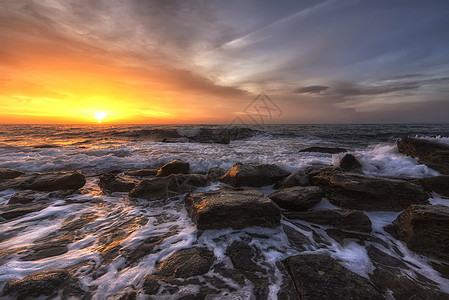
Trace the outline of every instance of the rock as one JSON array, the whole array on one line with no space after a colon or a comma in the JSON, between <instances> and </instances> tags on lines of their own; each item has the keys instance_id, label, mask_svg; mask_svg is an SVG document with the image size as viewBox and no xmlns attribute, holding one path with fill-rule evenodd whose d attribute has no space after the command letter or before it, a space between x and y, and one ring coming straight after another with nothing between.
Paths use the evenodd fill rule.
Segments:
<instances>
[{"instance_id":1,"label":"rock","mask_svg":"<svg viewBox=\"0 0 449 300\"><path fill-rule=\"evenodd\" d=\"M171 276L179 278L186 278L194 276L201 275L207 273L212 265L214 260L214 253L206 248L190 248L181 250L173 254L167 259L160 263L157 267L156 275L163 276Z\"/></svg>"},{"instance_id":2,"label":"rock","mask_svg":"<svg viewBox=\"0 0 449 300\"><path fill-rule=\"evenodd\" d=\"M275 184L273 188L276 189L283 189L296 186L305 186L309 184L308 175L305 171L301 170L300 170L291 174L284 178L279 182Z\"/></svg>"},{"instance_id":3,"label":"rock","mask_svg":"<svg viewBox=\"0 0 449 300\"><path fill-rule=\"evenodd\" d=\"M279 206L286 209L296 211L304 211L310 208L319 203L324 196L324 191L322 188L314 186L310 186L306 187L293 187L281 190L273 193L267 196L272 200Z\"/></svg>"},{"instance_id":4,"label":"rock","mask_svg":"<svg viewBox=\"0 0 449 300\"><path fill-rule=\"evenodd\" d=\"M202 193L194 193L186 196L185 201L186 210L199 230L212 229L218 229L230 227L237 229L253 226L272 227L276 227L280 225L280 210L278 206L268 198L258 191L251 190L233 191L226 190L224 191L217 191Z\"/></svg>"},{"instance_id":5,"label":"rock","mask_svg":"<svg viewBox=\"0 0 449 300\"><path fill-rule=\"evenodd\" d=\"M254 163L246 163L248 164L237 163L228 171L221 177L221 181L235 187L245 186L254 187L260 187L273 184L279 181L290 174L290 172L286 171L275 165Z\"/></svg>"},{"instance_id":6,"label":"rock","mask_svg":"<svg viewBox=\"0 0 449 300\"><path fill-rule=\"evenodd\" d=\"M332 204L345 208L372 211L400 211L412 204L428 204L429 193L421 187L417 185L406 181L393 179L380 178L358 174L348 173L344 173L337 170L329 170L310 176L311 183L317 185L324 186L326 191L326 196Z\"/></svg>"},{"instance_id":7,"label":"rock","mask_svg":"<svg viewBox=\"0 0 449 300\"><path fill-rule=\"evenodd\" d=\"M59 269L35 273L29 275L20 280L12 280L7 283L4 287L2 291L2 295L13 296L18 299L33 298L43 296L50 296L54 294L62 287L63 283L69 279L69 273L65 270Z\"/></svg>"},{"instance_id":8,"label":"rock","mask_svg":"<svg viewBox=\"0 0 449 300\"><path fill-rule=\"evenodd\" d=\"M306 152L311 152L324 153L335 154L345 152L349 151L348 150L343 148L333 147L321 147L317 146L319 147L311 147L300 150L299 149L299 153Z\"/></svg>"},{"instance_id":9,"label":"rock","mask_svg":"<svg viewBox=\"0 0 449 300\"><path fill-rule=\"evenodd\" d=\"M35 192L18 192L13 195L8 202L8 204L28 204L30 203L37 198L37 196Z\"/></svg>"},{"instance_id":10,"label":"rock","mask_svg":"<svg viewBox=\"0 0 449 300\"><path fill-rule=\"evenodd\" d=\"M403 138L397 142L397 146L400 153L413 157L418 158L419 162L425 164L431 168L445 175L449 175L449 145L433 141L423 139L411 138Z\"/></svg>"},{"instance_id":11,"label":"rock","mask_svg":"<svg viewBox=\"0 0 449 300\"><path fill-rule=\"evenodd\" d=\"M115 174L109 173L107 173L100 176L99 185L103 192L107 193L120 192L129 192L137 185L138 181L134 179L130 178L121 177Z\"/></svg>"},{"instance_id":12,"label":"rock","mask_svg":"<svg viewBox=\"0 0 449 300\"><path fill-rule=\"evenodd\" d=\"M209 170L207 176L207 180L211 182L215 182L219 180L219 178L223 176L226 172L224 169L218 167L214 167L210 169Z\"/></svg>"},{"instance_id":13,"label":"rock","mask_svg":"<svg viewBox=\"0 0 449 300\"><path fill-rule=\"evenodd\" d=\"M327 299L385 299L382 295L368 280L345 268L329 256L313 254L307 255L300 255L288 258L282 262L295 283L296 290L300 299L316 300Z\"/></svg>"},{"instance_id":14,"label":"rock","mask_svg":"<svg viewBox=\"0 0 449 300\"><path fill-rule=\"evenodd\" d=\"M417 184L421 185L422 186L426 189L445 197L449 197L449 175L439 175L441 176L437 176L426 178L421 178L416 180Z\"/></svg>"},{"instance_id":15,"label":"rock","mask_svg":"<svg viewBox=\"0 0 449 300\"><path fill-rule=\"evenodd\" d=\"M0 168L0 180L11 179L13 179L25 174L24 172L7 168Z\"/></svg>"},{"instance_id":16,"label":"rock","mask_svg":"<svg viewBox=\"0 0 449 300\"><path fill-rule=\"evenodd\" d=\"M36 204L38 205L23 206L17 207L17 206L10 208L0 210L0 217L5 218L3 219L9 220L25 215L31 213L39 211L48 207L48 205L42 204Z\"/></svg>"},{"instance_id":17,"label":"rock","mask_svg":"<svg viewBox=\"0 0 449 300\"><path fill-rule=\"evenodd\" d=\"M177 138L164 138L162 141L162 142L167 143L189 143L194 141L186 137L179 137Z\"/></svg>"},{"instance_id":18,"label":"rock","mask_svg":"<svg viewBox=\"0 0 449 300\"><path fill-rule=\"evenodd\" d=\"M158 170L156 169L141 169L137 170L129 171L125 172L125 175L139 177L155 176L157 174Z\"/></svg>"},{"instance_id":19,"label":"rock","mask_svg":"<svg viewBox=\"0 0 449 300\"><path fill-rule=\"evenodd\" d=\"M158 282L162 279L158 277L160 276L152 275L148 275L150 276L145 277L143 288L144 292L149 295L155 295L159 291L161 284Z\"/></svg>"},{"instance_id":20,"label":"rock","mask_svg":"<svg viewBox=\"0 0 449 300\"><path fill-rule=\"evenodd\" d=\"M372 228L372 224L368 216L362 212L357 210L327 209L318 209L316 210L311 210L303 212L286 212L282 213L288 218L299 219L312 223L331 226L344 230L349 230L365 232L370 232Z\"/></svg>"},{"instance_id":21,"label":"rock","mask_svg":"<svg viewBox=\"0 0 449 300\"><path fill-rule=\"evenodd\" d=\"M340 168L347 172L353 172L357 173L361 171L362 167L362 164L351 154L346 154L340 161Z\"/></svg>"},{"instance_id":22,"label":"rock","mask_svg":"<svg viewBox=\"0 0 449 300\"><path fill-rule=\"evenodd\" d=\"M190 164L182 161L180 160L174 160L170 162L161 167L158 171L156 175L158 177L164 177L168 176L172 174L188 174L190 171Z\"/></svg>"},{"instance_id":23,"label":"rock","mask_svg":"<svg viewBox=\"0 0 449 300\"><path fill-rule=\"evenodd\" d=\"M166 177L155 178L142 180L134 189L130 191L129 196L136 198L142 198L148 200L152 200L163 199L189 192L193 192L198 187L206 185L207 181L205 175L195 174L173 174Z\"/></svg>"},{"instance_id":24,"label":"rock","mask_svg":"<svg viewBox=\"0 0 449 300\"><path fill-rule=\"evenodd\" d=\"M419 253L440 259L445 261L449 261L449 207L441 205L412 205L402 212L393 223L395 229L400 240L404 241L410 249Z\"/></svg>"},{"instance_id":25,"label":"rock","mask_svg":"<svg viewBox=\"0 0 449 300\"><path fill-rule=\"evenodd\" d=\"M283 225L283 230L287 237L291 245L295 247L297 249L301 251L303 251L307 250L306 246L313 244L312 243L307 236L291 227L286 225Z\"/></svg>"},{"instance_id":26,"label":"rock","mask_svg":"<svg viewBox=\"0 0 449 300\"><path fill-rule=\"evenodd\" d=\"M40 173L22 175L14 179L5 180L0 183L0 190L9 189L33 190L42 191L72 190L78 189L84 186L86 182L85 176L76 170L71 172Z\"/></svg>"}]
</instances>

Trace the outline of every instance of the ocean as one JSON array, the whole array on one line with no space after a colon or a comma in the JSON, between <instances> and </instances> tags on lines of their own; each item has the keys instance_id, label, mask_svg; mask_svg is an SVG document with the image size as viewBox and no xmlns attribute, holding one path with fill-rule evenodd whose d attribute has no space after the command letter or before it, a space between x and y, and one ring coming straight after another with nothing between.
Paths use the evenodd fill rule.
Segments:
<instances>
[{"instance_id":1,"label":"ocean","mask_svg":"<svg viewBox=\"0 0 449 300\"><path fill-rule=\"evenodd\" d=\"M162 285L155 299L180 298L187 295L197 295L205 284L217 294L207 299L277 299L284 282L279 262L288 257L302 253L322 253L339 260L345 267L367 279L375 268L367 251L367 245L355 240L340 244L326 233L326 226L320 226L301 221L282 220L282 226L272 229L255 227L238 230L231 229L198 231L185 210L182 196L154 201L130 200L126 193L103 194L98 185L99 175L106 172L121 172L146 168L157 168L177 158L190 163L191 172L206 173L211 167L220 167L227 170L238 162L253 162L275 164L291 172L316 164L337 165L345 153L334 154L298 151L305 148L315 146L345 148L361 162L363 174L383 177L416 178L435 176L437 172L398 152L395 142L404 137L416 137L449 143L449 125L414 124L354 125L274 125L252 126L231 137L230 144L209 143L204 139L196 143L197 136L233 133L236 128L225 125L0 125L0 168L9 168L27 172L46 172L80 170L87 178L87 184L77 193L55 199L47 208L10 220L0 220L0 289L10 280L22 278L28 274L47 270L76 267L74 273L79 290L94 299L118 298L133 292L137 298L147 298L142 290L144 277L155 272L157 262L165 259L176 251L194 246L206 247L214 252L214 265L224 264L233 268L226 251L233 242L242 241L257 249L258 257L253 259L263 272L259 274L262 284L246 280L239 282L232 276L226 276L213 269L196 282L185 283L171 296L168 286ZM449 280L433 269L429 260L412 252L403 244L385 233L383 227L395 219L400 212L366 212L373 224L372 236L380 242L372 242L389 255L406 262L400 271L420 283L421 276L430 280L433 288L449 293ZM62 254L37 260L22 260L23 254L37 242L61 229L70 220L77 219L90 216ZM113 232L124 232L117 243L118 255L108 262L101 254L105 247L104 236L110 238ZM150 238L159 238L160 242L139 259L131 262L127 254ZM286 226L305 236L309 241L303 248L295 246L284 231ZM0 190L0 206L4 207L17 190ZM196 191L218 190L223 187L223 183L215 182ZM267 195L274 191L272 185L257 189ZM317 207L336 208L324 198ZM434 195L430 203L446 203L441 197Z\"/></svg>"}]
</instances>

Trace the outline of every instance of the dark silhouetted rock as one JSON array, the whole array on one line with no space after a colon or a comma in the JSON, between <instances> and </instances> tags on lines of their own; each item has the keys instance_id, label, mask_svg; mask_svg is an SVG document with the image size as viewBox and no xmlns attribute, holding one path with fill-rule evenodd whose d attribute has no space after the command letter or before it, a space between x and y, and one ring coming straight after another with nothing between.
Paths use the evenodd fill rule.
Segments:
<instances>
[{"instance_id":1,"label":"dark silhouetted rock","mask_svg":"<svg viewBox=\"0 0 449 300\"><path fill-rule=\"evenodd\" d=\"M351 173L344 173L337 170L332 170L319 173L309 178L313 184L325 187L326 191L326 196L332 204L344 208L373 211L400 211L412 204L428 204L429 193L425 191L422 187L407 181L392 179L381 178Z\"/></svg>"},{"instance_id":2,"label":"dark silhouetted rock","mask_svg":"<svg viewBox=\"0 0 449 300\"><path fill-rule=\"evenodd\" d=\"M167 143L187 143L194 142L193 140L186 137L178 137L176 138L164 138L162 141L162 142Z\"/></svg>"},{"instance_id":3,"label":"dark silhouetted rock","mask_svg":"<svg viewBox=\"0 0 449 300\"><path fill-rule=\"evenodd\" d=\"M276 189L283 189L296 186L305 186L309 184L308 175L305 170L300 170L291 174L284 178L279 182L274 185L275 190Z\"/></svg>"},{"instance_id":4,"label":"dark silhouetted rock","mask_svg":"<svg viewBox=\"0 0 449 300\"><path fill-rule=\"evenodd\" d=\"M327 299L331 300L338 299L385 299L382 295L368 280L345 268L329 256L321 255L312 254L308 255L300 255L288 258L282 262L295 283L296 290L300 299L317 300Z\"/></svg>"},{"instance_id":5,"label":"dark silhouetted rock","mask_svg":"<svg viewBox=\"0 0 449 300\"><path fill-rule=\"evenodd\" d=\"M69 273L65 270L61 269L54 270L36 273L31 274L20 280L12 280L7 283L4 287L2 293L8 296L13 296L19 299L32 298L43 296L50 296L57 292L61 288L65 281L67 281L69 277Z\"/></svg>"},{"instance_id":6,"label":"dark silhouetted rock","mask_svg":"<svg viewBox=\"0 0 449 300\"><path fill-rule=\"evenodd\" d=\"M223 176L226 172L224 169L218 167L214 167L210 169L209 170L207 176L207 180L211 182L215 182L219 180L219 178Z\"/></svg>"},{"instance_id":7,"label":"dark silhouetted rock","mask_svg":"<svg viewBox=\"0 0 449 300\"><path fill-rule=\"evenodd\" d=\"M283 225L283 230L289 240L290 244L300 251L303 251L307 249L306 247L307 245L311 245L312 243L308 238L307 236L293 228L289 226L285 225Z\"/></svg>"},{"instance_id":8,"label":"dark silhouetted rock","mask_svg":"<svg viewBox=\"0 0 449 300\"><path fill-rule=\"evenodd\" d=\"M397 142L397 146L400 153L416 158L418 158L419 162L424 164L437 171L445 175L449 175L449 145L442 143L437 142L424 139L410 138L403 138Z\"/></svg>"},{"instance_id":9,"label":"dark silhouetted rock","mask_svg":"<svg viewBox=\"0 0 449 300\"><path fill-rule=\"evenodd\" d=\"M303 212L286 212L282 213L288 218L299 219L309 222L324 225L334 226L335 227L344 230L350 230L366 232L370 232L372 224L368 216L362 212L357 210L325 209L319 209L315 210L311 210Z\"/></svg>"},{"instance_id":10,"label":"dark silhouetted rock","mask_svg":"<svg viewBox=\"0 0 449 300\"><path fill-rule=\"evenodd\" d=\"M137 184L138 182L136 179L123 177L110 173L105 173L107 174L102 174L100 177L99 184L100 188L106 193L121 192L128 192L132 190Z\"/></svg>"},{"instance_id":11,"label":"dark silhouetted rock","mask_svg":"<svg viewBox=\"0 0 449 300\"><path fill-rule=\"evenodd\" d=\"M142 180L129 194L130 197L141 198L151 200L163 199L189 192L193 192L196 188L207 185L206 176L198 174L173 174L166 177L162 177Z\"/></svg>"},{"instance_id":12,"label":"dark silhouetted rock","mask_svg":"<svg viewBox=\"0 0 449 300\"><path fill-rule=\"evenodd\" d=\"M307 152L324 153L335 154L345 152L349 151L348 150L343 148L333 147L311 147L300 150L299 149L299 153L303 152Z\"/></svg>"},{"instance_id":13,"label":"dark silhouetted rock","mask_svg":"<svg viewBox=\"0 0 449 300\"><path fill-rule=\"evenodd\" d=\"M291 173L275 165L266 164L250 163L245 164L237 163L224 175L222 176L221 181L235 187L247 186L252 187L260 187L273 184L279 181Z\"/></svg>"},{"instance_id":14,"label":"dark silhouetted rock","mask_svg":"<svg viewBox=\"0 0 449 300\"><path fill-rule=\"evenodd\" d=\"M26 173L24 173L24 172L7 168L0 168L0 180L9 179L13 179L18 177Z\"/></svg>"},{"instance_id":15,"label":"dark silhouetted rock","mask_svg":"<svg viewBox=\"0 0 449 300\"><path fill-rule=\"evenodd\" d=\"M184 249L177 252L172 255L167 259L161 262L157 267L156 275L163 276L171 276L179 278L187 278L193 276L201 275L207 273L212 265L214 258L214 253L206 248L190 248L188 249Z\"/></svg>"},{"instance_id":16,"label":"dark silhouetted rock","mask_svg":"<svg viewBox=\"0 0 449 300\"><path fill-rule=\"evenodd\" d=\"M277 227L280 223L280 210L278 206L268 198L258 191L251 190L233 191L224 190L218 191L202 193L194 193L186 196L185 201L186 209L198 229L218 229L230 227L237 229L253 226L272 227Z\"/></svg>"},{"instance_id":17,"label":"dark silhouetted rock","mask_svg":"<svg viewBox=\"0 0 449 300\"><path fill-rule=\"evenodd\" d=\"M396 231L399 238L407 244L408 248L419 253L447 261L449 261L449 207L441 205L412 205L402 212L393 223Z\"/></svg>"},{"instance_id":18,"label":"dark silhouetted rock","mask_svg":"<svg viewBox=\"0 0 449 300\"><path fill-rule=\"evenodd\" d=\"M340 161L340 168L347 172L353 172L357 173L361 171L362 167L362 164L351 154L346 154Z\"/></svg>"},{"instance_id":19,"label":"dark silhouetted rock","mask_svg":"<svg viewBox=\"0 0 449 300\"><path fill-rule=\"evenodd\" d=\"M421 178L416 180L416 183L422 186L426 189L446 197L449 197L449 175L442 175L438 176L425 178Z\"/></svg>"},{"instance_id":20,"label":"dark silhouetted rock","mask_svg":"<svg viewBox=\"0 0 449 300\"><path fill-rule=\"evenodd\" d=\"M18 192L13 195L8 202L8 204L28 204L32 202L33 200L37 198L36 192Z\"/></svg>"},{"instance_id":21,"label":"dark silhouetted rock","mask_svg":"<svg viewBox=\"0 0 449 300\"><path fill-rule=\"evenodd\" d=\"M304 211L310 208L319 203L324 196L324 190L320 187L315 186L301 187L298 186L284 189L273 193L267 196L272 200L278 205L282 208L295 211Z\"/></svg>"},{"instance_id":22,"label":"dark silhouetted rock","mask_svg":"<svg viewBox=\"0 0 449 300\"><path fill-rule=\"evenodd\" d=\"M190 171L190 164L181 160L174 160L170 162L161 167L158 171L156 175L158 177L164 177L168 176L172 174L188 174Z\"/></svg>"},{"instance_id":23,"label":"dark silhouetted rock","mask_svg":"<svg viewBox=\"0 0 449 300\"><path fill-rule=\"evenodd\" d=\"M30 174L26 174L21 176L14 179L5 180L0 183L0 190L9 189L7 188L26 190L48 191L67 190L75 190L80 188L84 186L86 182L85 176L76 170L71 172L40 173Z\"/></svg>"},{"instance_id":24,"label":"dark silhouetted rock","mask_svg":"<svg viewBox=\"0 0 449 300\"><path fill-rule=\"evenodd\" d=\"M125 175L139 177L155 176L157 174L158 170L156 169L141 169L137 170L129 171L125 172Z\"/></svg>"}]
</instances>

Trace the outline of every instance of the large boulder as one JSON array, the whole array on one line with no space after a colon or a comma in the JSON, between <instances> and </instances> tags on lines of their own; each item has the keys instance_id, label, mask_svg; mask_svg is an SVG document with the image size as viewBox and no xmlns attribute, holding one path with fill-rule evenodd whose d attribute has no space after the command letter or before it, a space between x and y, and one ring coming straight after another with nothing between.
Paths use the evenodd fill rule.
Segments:
<instances>
[{"instance_id":1,"label":"large boulder","mask_svg":"<svg viewBox=\"0 0 449 300\"><path fill-rule=\"evenodd\" d=\"M353 172L357 173L361 171L362 167L362 164L356 159L354 155L350 154L346 154L340 161L340 168L345 171L348 172Z\"/></svg>"},{"instance_id":2,"label":"large boulder","mask_svg":"<svg viewBox=\"0 0 449 300\"><path fill-rule=\"evenodd\" d=\"M300 170L291 174L284 178L279 182L275 184L273 188L276 189L283 189L292 187L297 186L306 186L309 184L308 175L306 171L304 170Z\"/></svg>"},{"instance_id":3,"label":"large boulder","mask_svg":"<svg viewBox=\"0 0 449 300\"><path fill-rule=\"evenodd\" d=\"M47 271L35 273L29 275L20 280L12 280L7 283L2 290L2 294L5 296L13 296L18 299L36 298L43 296L50 296L56 293L69 278L69 274L68 271L61 269Z\"/></svg>"},{"instance_id":4,"label":"large boulder","mask_svg":"<svg viewBox=\"0 0 449 300\"><path fill-rule=\"evenodd\" d=\"M206 176L198 174L173 174L166 177L155 178L142 180L135 188L130 191L129 197L140 198L151 200L163 199L189 192L193 192L197 188L207 184Z\"/></svg>"},{"instance_id":5,"label":"large boulder","mask_svg":"<svg viewBox=\"0 0 449 300\"><path fill-rule=\"evenodd\" d=\"M157 174L158 170L156 169L140 169L138 170L134 170L125 172L125 175L139 177L155 176Z\"/></svg>"},{"instance_id":6,"label":"large boulder","mask_svg":"<svg viewBox=\"0 0 449 300\"><path fill-rule=\"evenodd\" d=\"M188 174L190 171L190 164L177 159L170 162L161 167L158 171L156 175L158 177L163 177L168 176L172 174Z\"/></svg>"},{"instance_id":7,"label":"large boulder","mask_svg":"<svg viewBox=\"0 0 449 300\"><path fill-rule=\"evenodd\" d=\"M441 176L437 176L425 178L421 178L416 180L417 183L422 186L426 189L446 197L449 197L449 175L439 175Z\"/></svg>"},{"instance_id":8,"label":"large boulder","mask_svg":"<svg viewBox=\"0 0 449 300\"><path fill-rule=\"evenodd\" d=\"M396 236L407 244L408 248L414 251L449 262L449 207L441 205L412 205L402 212L393 223L393 227L389 231L393 230Z\"/></svg>"},{"instance_id":9,"label":"large boulder","mask_svg":"<svg viewBox=\"0 0 449 300\"><path fill-rule=\"evenodd\" d=\"M69 190L75 190L80 188L84 186L86 182L85 176L76 170L71 172L40 173L30 174L26 174L19 177L13 179L3 180L0 184L0 190L9 189L31 190L44 191Z\"/></svg>"},{"instance_id":10,"label":"large boulder","mask_svg":"<svg viewBox=\"0 0 449 300\"><path fill-rule=\"evenodd\" d=\"M202 193L193 193L186 196L185 201L186 210L198 229L204 230L207 229L218 229L230 227L237 229L253 226L272 227L276 227L280 225L280 210L278 206L268 198L258 191L250 190L237 191L225 190L223 191L217 191Z\"/></svg>"},{"instance_id":11,"label":"large boulder","mask_svg":"<svg viewBox=\"0 0 449 300\"><path fill-rule=\"evenodd\" d=\"M112 173L101 174L99 181L99 185L102 190L106 193L121 192L128 192L130 191L137 185L138 181L132 178L130 178L122 177Z\"/></svg>"},{"instance_id":12,"label":"large boulder","mask_svg":"<svg viewBox=\"0 0 449 300\"><path fill-rule=\"evenodd\" d=\"M26 173L24 173L24 172L7 168L0 168L0 180L9 179L13 179L18 177Z\"/></svg>"},{"instance_id":13,"label":"large boulder","mask_svg":"<svg viewBox=\"0 0 449 300\"><path fill-rule=\"evenodd\" d=\"M413 157L418 158L419 162L425 164L431 168L445 175L449 175L449 145L442 143L437 142L424 139L410 138L403 138L397 142L397 146L400 153Z\"/></svg>"},{"instance_id":14,"label":"large boulder","mask_svg":"<svg viewBox=\"0 0 449 300\"><path fill-rule=\"evenodd\" d=\"M288 218L300 219L308 222L313 223L324 225L333 226L339 229L344 230L349 230L365 232L370 232L372 228L372 224L368 216L361 211L344 209L317 209L301 212L284 212L283 214Z\"/></svg>"},{"instance_id":15,"label":"large boulder","mask_svg":"<svg viewBox=\"0 0 449 300\"><path fill-rule=\"evenodd\" d=\"M332 204L336 205L343 208L373 211L400 211L412 204L428 204L429 193L419 186L415 184L402 180L381 178L357 174L349 173L345 173L338 170L328 170L317 174L313 174L310 179L313 184L325 187L326 191L326 196Z\"/></svg>"},{"instance_id":16,"label":"large boulder","mask_svg":"<svg viewBox=\"0 0 449 300\"><path fill-rule=\"evenodd\" d=\"M279 181L291 173L275 165L268 164L250 163L245 164L237 163L227 172L221 177L221 181L235 187L247 186L252 187L260 187L273 184Z\"/></svg>"},{"instance_id":17,"label":"large boulder","mask_svg":"<svg viewBox=\"0 0 449 300\"><path fill-rule=\"evenodd\" d=\"M282 262L295 283L296 290L300 299L317 300L327 299L331 300L338 299L384 299L381 293L366 279L344 267L332 258L324 255L311 254L307 255L300 255L288 258Z\"/></svg>"},{"instance_id":18,"label":"large boulder","mask_svg":"<svg viewBox=\"0 0 449 300\"><path fill-rule=\"evenodd\" d=\"M314 147L310 147L300 150L299 149L299 153L306 152L325 153L334 154L346 152L348 151L347 149L336 147L326 147L316 146Z\"/></svg>"},{"instance_id":19,"label":"large boulder","mask_svg":"<svg viewBox=\"0 0 449 300\"><path fill-rule=\"evenodd\" d=\"M282 208L295 211L304 211L310 208L319 203L324 196L324 190L320 187L315 186L311 186L303 187L298 186L284 189L273 193L267 196L272 200L278 205Z\"/></svg>"},{"instance_id":20,"label":"large boulder","mask_svg":"<svg viewBox=\"0 0 449 300\"><path fill-rule=\"evenodd\" d=\"M210 169L209 170L207 176L207 180L211 182L217 182L226 172L225 170L219 167L214 167Z\"/></svg>"},{"instance_id":21,"label":"large boulder","mask_svg":"<svg viewBox=\"0 0 449 300\"><path fill-rule=\"evenodd\" d=\"M156 274L162 276L173 276L179 278L187 278L192 276L201 275L208 272L214 260L214 253L206 248L190 248L181 250L173 254L168 258L160 263L157 267Z\"/></svg>"}]
</instances>

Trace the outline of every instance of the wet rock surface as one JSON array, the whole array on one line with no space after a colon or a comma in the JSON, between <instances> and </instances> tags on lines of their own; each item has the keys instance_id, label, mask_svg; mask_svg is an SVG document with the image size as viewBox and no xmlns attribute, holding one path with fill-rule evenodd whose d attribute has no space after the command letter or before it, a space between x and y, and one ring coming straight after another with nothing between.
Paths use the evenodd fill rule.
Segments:
<instances>
[{"instance_id":1,"label":"wet rock surface","mask_svg":"<svg viewBox=\"0 0 449 300\"><path fill-rule=\"evenodd\" d=\"M449 175L449 145L437 142L424 139L410 138L403 138L397 142L397 146L400 153L416 158L422 163L439 172L445 175Z\"/></svg>"},{"instance_id":2,"label":"wet rock surface","mask_svg":"<svg viewBox=\"0 0 449 300\"><path fill-rule=\"evenodd\" d=\"M20 171L12 169L6 168L0 168L0 180L11 179L13 179L25 174L25 172Z\"/></svg>"},{"instance_id":3,"label":"wet rock surface","mask_svg":"<svg viewBox=\"0 0 449 300\"><path fill-rule=\"evenodd\" d=\"M365 232L370 232L372 228L372 224L368 216L361 211L353 210L331 209L318 209L301 212L282 212L287 218L296 219L300 219L309 222L324 225L334 226L335 227L344 230L349 230Z\"/></svg>"},{"instance_id":4,"label":"wet rock surface","mask_svg":"<svg viewBox=\"0 0 449 300\"><path fill-rule=\"evenodd\" d=\"M12 296L20 299L33 298L43 296L50 296L58 292L62 287L64 283L69 277L68 271L61 269L57 269L43 272L35 273L29 275L20 280L13 280L7 283L3 289L1 293L5 296Z\"/></svg>"},{"instance_id":5,"label":"wet rock surface","mask_svg":"<svg viewBox=\"0 0 449 300\"><path fill-rule=\"evenodd\" d=\"M346 154L340 161L340 168L345 171L348 172L352 172L357 173L361 172L362 166L362 164L356 159L354 155L350 154Z\"/></svg>"},{"instance_id":6,"label":"wet rock surface","mask_svg":"<svg viewBox=\"0 0 449 300\"><path fill-rule=\"evenodd\" d=\"M400 211L412 204L427 204L430 194L421 187L415 184L402 180L381 178L351 173L345 173L337 170L333 170L313 174L310 179L313 184L323 186L326 190L326 196L332 204L345 208L372 211Z\"/></svg>"},{"instance_id":7,"label":"wet rock surface","mask_svg":"<svg viewBox=\"0 0 449 300\"><path fill-rule=\"evenodd\" d=\"M46 191L69 190L76 190L84 186L86 182L85 176L76 170L71 172L40 173L22 175L14 179L4 180L0 182L0 190L9 189L29 190Z\"/></svg>"},{"instance_id":8,"label":"wet rock surface","mask_svg":"<svg viewBox=\"0 0 449 300\"><path fill-rule=\"evenodd\" d=\"M207 184L206 176L198 174L173 174L166 177L147 179L141 181L135 188L130 191L129 196L136 198L142 198L148 200L155 200L168 198L177 195L194 191L197 188Z\"/></svg>"},{"instance_id":9,"label":"wet rock surface","mask_svg":"<svg viewBox=\"0 0 449 300\"><path fill-rule=\"evenodd\" d=\"M449 197L449 175L442 175L438 176L423 178L415 180L417 184L421 185L422 186L426 189L432 192L442 195L440 196Z\"/></svg>"},{"instance_id":10,"label":"wet rock surface","mask_svg":"<svg viewBox=\"0 0 449 300\"><path fill-rule=\"evenodd\" d=\"M183 160L174 160L170 162L161 167L158 171L156 175L158 177L163 177L168 176L172 174L188 174L190 171L190 164L182 161Z\"/></svg>"},{"instance_id":11,"label":"wet rock surface","mask_svg":"<svg viewBox=\"0 0 449 300\"><path fill-rule=\"evenodd\" d=\"M288 258L282 262L295 283L296 291L301 299L384 299L383 295L366 279L350 271L329 256L312 254L310 255L300 255Z\"/></svg>"},{"instance_id":12,"label":"wet rock surface","mask_svg":"<svg viewBox=\"0 0 449 300\"><path fill-rule=\"evenodd\" d=\"M129 192L137 185L138 181L132 178L120 176L112 173L107 173L100 176L99 185L102 190L106 193L121 192Z\"/></svg>"},{"instance_id":13,"label":"wet rock surface","mask_svg":"<svg viewBox=\"0 0 449 300\"><path fill-rule=\"evenodd\" d=\"M195 193L187 195L185 199L185 206L188 213L192 220L196 225L198 229L217 229L231 227L235 229L239 229L252 226L273 227L279 226L280 222L280 211L278 206L268 198L258 191L251 190L235 191L225 190L223 191L201 193Z\"/></svg>"},{"instance_id":14,"label":"wet rock surface","mask_svg":"<svg viewBox=\"0 0 449 300\"><path fill-rule=\"evenodd\" d=\"M137 170L134 170L125 172L124 174L129 176L140 177L154 176L157 174L158 170L156 169L141 169Z\"/></svg>"},{"instance_id":15,"label":"wet rock surface","mask_svg":"<svg viewBox=\"0 0 449 300\"><path fill-rule=\"evenodd\" d=\"M211 182L215 182L219 180L226 172L224 169L218 167L214 167L214 168L209 169L207 176L207 180Z\"/></svg>"},{"instance_id":16,"label":"wet rock surface","mask_svg":"<svg viewBox=\"0 0 449 300\"><path fill-rule=\"evenodd\" d=\"M304 211L310 208L319 203L324 196L324 191L322 188L314 186L307 187L296 187L288 188L272 193L268 197L276 203L279 207L290 210L295 211Z\"/></svg>"},{"instance_id":17,"label":"wet rock surface","mask_svg":"<svg viewBox=\"0 0 449 300\"><path fill-rule=\"evenodd\" d=\"M171 276L179 278L187 278L193 276L200 275L208 272L214 260L214 255L211 251L206 248L191 248L187 249L181 250L175 253L165 260L160 263L157 268L156 274L160 276Z\"/></svg>"},{"instance_id":18,"label":"wet rock surface","mask_svg":"<svg viewBox=\"0 0 449 300\"><path fill-rule=\"evenodd\" d=\"M399 215L397 219L393 223L393 229L398 237L407 244L408 248L419 253L440 259L449 262L449 207L441 205L412 205Z\"/></svg>"},{"instance_id":19,"label":"wet rock surface","mask_svg":"<svg viewBox=\"0 0 449 300\"><path fill-rule=\"evenodd\" d=\"M235 187L247 186L250 187L260 187L273 184L279 181L291 173L275 165L266 164L250 163L245 164L237 163L228 171L221 177L221 181Z\"/></svg>"}]
</instances>

